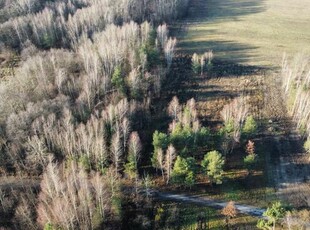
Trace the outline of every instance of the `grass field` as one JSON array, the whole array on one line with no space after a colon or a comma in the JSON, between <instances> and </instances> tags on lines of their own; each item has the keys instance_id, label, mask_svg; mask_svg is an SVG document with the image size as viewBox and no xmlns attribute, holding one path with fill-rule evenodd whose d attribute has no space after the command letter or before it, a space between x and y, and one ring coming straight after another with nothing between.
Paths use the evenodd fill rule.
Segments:
<instances>
[{"instance_id":1,"label":"grass field","mask_svg":"<svg viewBox=\"0 0 310 230\"><path fill-rule=\"evenodd\" d=\"M241 203L254 205L260 207L266 207L273 201L278 199L276 174L280 172L272 162L279 162L279 156L281 152L278 148L276 140L283 138L285 143L290 141L285 138L291 131L292 125L287 124L285 105L282 100L279 81L275 81L275 77L279 80L278 75L274 74L281 63L284 52L291 57L300 52L310 54L310 0L191 0L188 16L172 26L173 35L178 39L178 51L184 54L203 53L209 50L213 50L216 59L213 63L213 68L211 72L200 76L192 73L190 66L182 75L182 80L175 94L184 101L192 97L196 99L201 120L203 124L212 127L220 126L222 122L220 112L224 105L236 97L244 94L249 96L250 100L251 113L261 122L261 132L255 140L257 151L260 155L261 162L260 169L262 173L254 178L238 178L237 172L242 171L242 165L237 165L230 171L226 171L226 181L216 189L207 187L205 191L197 189L196 193L221 200L233 200ZM229 156L229 162L235 163L242 162L242 155L235 151L236 157ZM214 215L215 225L219 230L220 217ZM248 220L248 229L255 229L254 225ZM228 173L232 178L227 178Z\"/></svg>"},{"instance_id":2,"label":"grass field","mask_svg":"<svg viewBox=\"0 0 310 230\"><path fill-rule=\"evenodd\" d=\"M202 53L208 50L213 50L217 58L236 62L240 64L248 64L257 66L272 67L276 67L280 64L284 52L291 55L301 52L310 53L310 0L192 0L188 16L185 21L181 21L179 25L182 29L183 33L178 33L179 47L180 51L191 54L195 52Z\"/></svg>"}]
</instances>

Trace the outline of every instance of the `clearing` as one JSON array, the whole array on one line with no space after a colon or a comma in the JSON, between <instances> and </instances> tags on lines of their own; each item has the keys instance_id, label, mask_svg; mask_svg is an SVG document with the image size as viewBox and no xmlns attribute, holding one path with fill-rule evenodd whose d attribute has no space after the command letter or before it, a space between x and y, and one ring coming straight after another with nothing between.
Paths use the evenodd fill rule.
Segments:
<instances>
[{"instance_id":1,"label":"clearing","mask_svg":"<svg viewBox=\"0 0 310 230\"><path fill-rule=\"evenodd\" d=\"M224 105L234 98L244 94L249 96L252 107L252 112L259 121L263 128L255 141L261 156L267 164L263 173L263 178L269 178L265 181L257 181L261 187L266 188L265 202L259 202L258 207L272 201L275 197L270 196L270 187L274 187L279 198L296 207L310 207L310 186L309 179L310 166L302 148L302 140L296 131L286 110L285 102L281 94L281 80L277 75L284 52L291 56L301 52L310 54L310 13L309 15L310 1L306 0L210 0L192 0L188 15L185 19L180 21L172 27L172 31L179 41L178 51L183 54L203 53L209 50L213 50L215 57L214 66L212 72L208 74L192 76L190 64L180 78L180 85L174 93L184 101L192 97L196 99L199 109L199 114L204 124L215 127L222 123L219 113Z\"/></svg>"},{"instance_id":2,"label":"clearing","mask_svg":"<svg viewBox=\"0 0 310 230\"><path fill-rule=\"evenodd\" d=\"M217 57L226 60L251 65L269 67L276 67L280 64L284 51L291 56L299 52L310 52L310 16L309 12L310 6L310 1L306 0L192 0L188 17L184 20L179 22L179 27L183 28L182 33L176 37L180 40L179 47L180 51L191 54L195 52L202 53L208 50L213 50Z\"/></svg>"}]
</instances>

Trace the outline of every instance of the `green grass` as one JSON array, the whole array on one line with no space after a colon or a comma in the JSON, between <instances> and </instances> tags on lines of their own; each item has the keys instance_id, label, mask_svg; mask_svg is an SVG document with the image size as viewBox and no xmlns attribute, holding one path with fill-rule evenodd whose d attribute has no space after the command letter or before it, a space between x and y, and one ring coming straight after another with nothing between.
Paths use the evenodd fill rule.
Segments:
<instances>
[{"instance_id":1,"label":"green grass","mask_svg":"<svg viewBox=\"0 0 310 230\"><path fill-rule=\"evenodd\" d=\"M291 55L301 52L310 53L310 16L309 12L310 8L310 1L306 0L300 0L296 1L292 0L193 0L192 5L189 11L189 16L180 24L187 24L187 30L183 33L178 33L177 37L179 41L179 48L182 52L186 52L191 54L195 52L202 53L208 50L213 50L216 57L221 59L238 62L240 64L246 64L269 67L276 67L280 64L284 52Z\"/></svg>"}]
</instances>

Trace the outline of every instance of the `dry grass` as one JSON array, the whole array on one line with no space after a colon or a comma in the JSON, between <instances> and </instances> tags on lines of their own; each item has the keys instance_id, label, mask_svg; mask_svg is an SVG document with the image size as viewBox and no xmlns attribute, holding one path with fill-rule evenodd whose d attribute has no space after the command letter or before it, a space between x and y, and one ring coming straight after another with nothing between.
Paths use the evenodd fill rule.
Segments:
<instances>
[{"instance_id":1,"label":"dry grass","mask_svg":"<svg viewBox=\"0 0 310 230\"><path fill-rule=\"evenodd\" d=\"M220 58L225 60L236 61L239 63L272 67L279 67L283 53L294 54L302 51L310 53L309 43L310 39L310 13L309 15L310 3L308 0L232 0L221 1L217 0L193 0L190 9L189 16L185 24L187 24L186 33L182 33L178 38L180 41L180 50L187 52L191 54L195 52L202 53L208 50L213 50L216 58Z\"/></svg>"},{"instance_id":2,"label":"dry grass","mask_svg":"<svg viewBox=\"0 0 310 230\"><path fill-rule=\"evenodd\" d=\"M260 95L260 90L261 84L260 82L261 76L243 76L237 77L238 76L234 76L227 78L211 79L200 86L205 86L205 90L199 93L211 94L206 101L203 95L200 96L203 98L198 98L198 105L200 109L200 116L209 117L213 120L221 120L220 112L223 108L225 104L229 103L233 99L239 95L245 94L245 95L249 96L248 103L251 103L251 112L258 116L258 112L257 106L261 103L258 103Z\"/></svg>"}]
</instances>

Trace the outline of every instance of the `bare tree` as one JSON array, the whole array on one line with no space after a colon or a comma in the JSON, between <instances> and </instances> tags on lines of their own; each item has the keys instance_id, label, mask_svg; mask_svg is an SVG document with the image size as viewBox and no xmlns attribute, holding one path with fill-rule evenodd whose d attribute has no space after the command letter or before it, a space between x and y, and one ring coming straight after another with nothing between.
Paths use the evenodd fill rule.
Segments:
<instances>
[{"instance_id":1,"label":"bare tree","mask_svg":"<svg viewBox=\"0 0 310 230\"><path fill-rule=\"evenodd\" d=\"M181 110L181 106L180 106L178 98L175 95L169 104L168 107L168 113L173 119L177 121L178 115Z\"/></svg>"},{"instance_id":2,"label":"bare tree","mask_svg":"<svg viewBox=\"0 0 310 230\"><path fill-rule=\"evenodd\" d=\"M166 60L168 69L169 70L171 66L174 55L174 53L177 41L175 37L174 39L171 38L170 37L166 43L164 50Z\"/></svg>"},{"instance_id":3,"label":"bare tree","mask_svg":"<svg viewBox=\"0 0 310 230\"><path fill-rule=\"evenodd\" d=\"M133 159L136 171L137 169L138 171L138 161L139 161L142 148L142 145L139 136L137 132L132 132L130 136L129 143L129 155L131 155Z\"/></svg>"},{"instance_id":4,"label":"bare tree","mask_svg":"<svg viewBox=\"0 0 310 230\"><path fill-rule=\"evenodd\" d=\"M157 165L161 171L162 176L163 180L164 181L165 181L164 170L165 169L164 158L163 151L160 147L157 151Z\"/></svg>"},{"instance_id":5,"label":"bare tree","mask_svg":"<svg viewBox=\"0 0 310 230\"><path fill-rule=\"evenodd\" d=\"M126 116L122 121L121 126L122 135L123 139L123 149L126 149L127 145L127 142L130 130L130 122Z\"/></svg>"},{"instance_id":6,"label":"bare tree","mask_svg":"<svg viewBox=\"0 0 310 230\"><path fill-rule=\"evenodd\" d=\"M121 135L119 130L117 130L113 136L112 138L111 147L112 160L114 164L115 168L117 172L120 170L120 164L122 160L123 150L122 148Z\"/></svg>"},{"instance_id":7,"label":"bare tree","mask_svg":"<svg viewBox=\"0 0 310 230\"><path fill-rule=\"evenodd\" d=\"M297 55L292 63L290 63L284 54L282 65L282 80L283 90L285 94L287 99L291 103L288 103L288 109L297 125L297 128L305 130L309 136L310 130L310 126L308 121L310 120L310 105L309 101L310 97L310 93L309 89L310 85L310 72L309 57L302 55Z\"/></svg>"},{"instance_id":8,"label":"bare tree","mask_svg":"<svg viewBox=\"0 0 310 230\"><path fill-rule=\"evenodd\" d=\"M169 34L167 27L167 25L165 24L161 24L163 25L159 25L157 29L157 38L159 41L162 48L163 49L164 49L168 39L168 32Z\"/></svg>"},{"instance_id":9,"label":"bare tree","mask_svg":"<svg viewBox=\"0 0 310 230\"><path fill-rule=\"evenodd\" d=\"M224 106L223 110L221 112L222 117L224 121L224 124L228 125L226 124L232 123L233 127L233 138L235 142L239 142L240 141L241 131L249 111L249 108L247 104L247 97L242 96L235 99L230 103Z\"/></svg>"},{"instance_id":10,"label":"bare tree","mask_svg":"<svg viewBox=\"0 0 310 230\"><path fill-rule=\"evenodd\" d=\"M93 229L97 227L94 221L95 216L100 217L101 221L97 224L101 224L105 217L105 212L109 210L111 206L111 191L104 182L106 179L98 174L90 175L90 181L85 171L74 163L72 163L66 171L62 172L57 164L50 163L46 171L43 175L43 179L41 183L41 191L39 195L39 203L37 209L38 217L38 221L43 228L46 223L50 224L54 227L58 227L66 229ZM96 215L98 211L100 215ZM64 213L63 210L67 210Z\"/></svg>"},{"instance_id":11,"label":"bare tree","mask_svg":"<svg viewBox=\"0 0 310 230\"><path fill-rule=\"evenodd\" d=\"M166 152L165 163L166 179L166 183L168 184L170 179L173 166L174 161L176 157L176 151L174 147L170 144L168 147L167 151Z\"/></svg>"}]
</instances>

